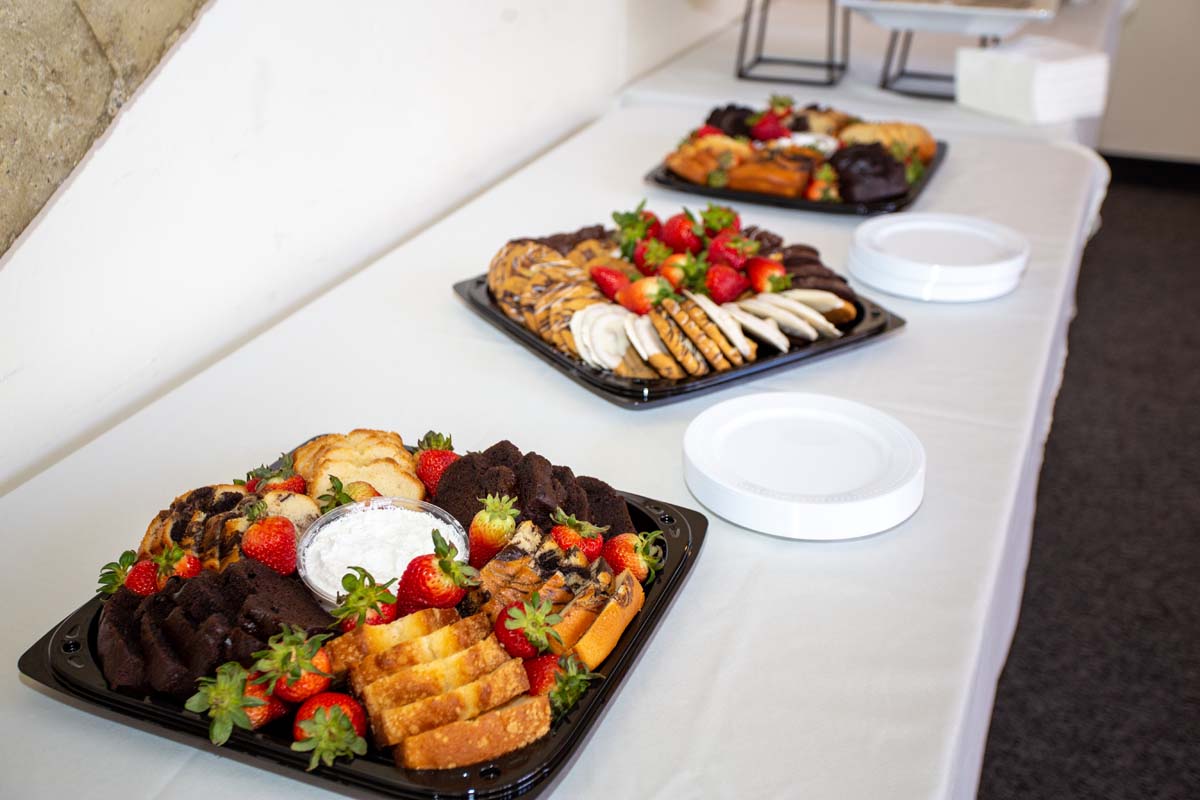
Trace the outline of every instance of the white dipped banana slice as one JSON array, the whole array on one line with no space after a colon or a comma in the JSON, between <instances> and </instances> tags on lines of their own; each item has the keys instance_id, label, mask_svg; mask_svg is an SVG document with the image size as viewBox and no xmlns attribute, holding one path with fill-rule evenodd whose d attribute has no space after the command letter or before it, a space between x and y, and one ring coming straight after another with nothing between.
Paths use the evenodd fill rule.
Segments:
<instances>
[{"instance_id":1,"label":"white dipped banana slice","mask_svg":"<svg viewBox=\"0 0 1200 800\"><path fill-rule=\"evenodd\" d=\"M757 299L792 313L812 326L819 334L828 338L840 338L843 334L819 312L796 300L773 293L759 293Z\"/></svg>"},{"instance_id":2,"label":"white dipped banana slice","mask_svg":"<svg viewBox=\"0 0 1200 800\"><path fill-rule=\"evenodd\" d=\"M745 331L759 340L771 345L781 352L787 352L790 348L790 343L774 319L758 317L744 310L732 302L721 306L738 324L742 325Z\"/></svg>"},{"instance_id":3,"label":"white dipped banana slice","mask_svg":"<svg viewBox=\"0 0 1200 800\"><path fill-rule=\"evenodd\" d=\"M737 305L743 310L753 315L772 320L785 332L810 341L816 341L819 337L817 330L805 320L791 311L769 302L754 297L738 301Z\"/></svg>"}]
</instances>

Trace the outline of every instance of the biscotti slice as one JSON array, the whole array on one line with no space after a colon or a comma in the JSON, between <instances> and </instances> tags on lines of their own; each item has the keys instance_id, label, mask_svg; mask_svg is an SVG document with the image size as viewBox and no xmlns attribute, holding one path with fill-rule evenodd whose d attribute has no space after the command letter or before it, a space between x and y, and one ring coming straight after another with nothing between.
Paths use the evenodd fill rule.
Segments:
<instances>
[{"instance_id":1,"label":"biscotti slice","mask_svg":"<svg viewBox=\"0 0 1200 800\"><path fill-rule=\"evenodd\" d=\"M331 660L331 670L336 676L345 672L367 655L382 652L402 643L423 636L458 621L460 615L453 609L423 609L386 624L361 626L328 642L325 646Z\"/></svg>"},{"instance_id":2,"label":"biscotti slice","mask_svg":"<svg viewBox=\"0 0 1200 800\"><path fill-rule=\"evenodd\" d=\"M511 657L493 635L471 647L442 659L405 668L375 681L364 689L362 699L373 720L387 710L446 692L473 681L494 670Z\"/></svg>"},{"instance_id":3,"label":"biscotti slice","mask_svg":"<svg viewBox=\"0 0 1200 800\"><path fill-rule=\"evenodd\" d=\"M518 698L473 720L452 723L405 739L395 752L398 766L409 769L446 769L469 765L497 758L521 748L541 738L549 732L551 721L550 703L547 695L530 696L526 695Z\"/></svg>"},{"instance_id":4,"label":"biscotti slice","mask_svg":"<svg viewBox=\"0 0 1200 800\"><path fill-rule=\"evenodd\" d=\"M467 648L484 639L491 630L491 622L487 615L480 613L454 623L428 634L397 645L387 650L364 657L358 664L351 668L350 682L355 692L361 694L364 688L380 678L406 667L441 659Z\"/></svg>"},{"instance_id":5,"label":"biscotti slice","mask_svg":"<svg viewBox=\"0 0 1200 800\"><path fill-rule=\"evenodd\" d=\"M615 579L612 597L583 637L575 644L574 653L589 670L595 670L613 650L622 634L644 603L644 593L641 585L629 570L625 570Z\"/></svg>"},{"instance_id":6,"label":"biscotti slice","mask_svg":"<svg viewBox=\"0 0 1200 800\"><path fill-rule=\"evenodd\" d=\"M378 745L384 747L396 745L406 738L454 722L471 719L500 706L529 689L528 677L522 659L512 658L492 672L448 692L385 711L373 720L372 728Z\"/></svg>"}]
</instances>

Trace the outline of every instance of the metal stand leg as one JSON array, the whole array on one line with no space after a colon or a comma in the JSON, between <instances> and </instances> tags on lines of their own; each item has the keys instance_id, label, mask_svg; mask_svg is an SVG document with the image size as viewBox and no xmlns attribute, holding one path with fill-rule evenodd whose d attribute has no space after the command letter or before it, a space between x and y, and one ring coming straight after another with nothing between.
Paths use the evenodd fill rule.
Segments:
<instances>
[{"instance_id":1,"label":"metal stand leg","mask_svg":"<svg viewBox=\"0 0 1200 800\"><path fill-rule=\"evenodd\" d=\"M747 62L746 53L750 30L754 21L755 0L747 0L740 33L736 65L736 74L739 79L772 82L831 86L839 82L846 70L849 58L849 33L850 19L848 10L843 10L841 16L841 49L840 58L837 52L838 34L838 11L835 0L828 1L826 53L824 59L796 59L765 55L763 51L769 15L770 0L762 0L761 10L758 15L753 57ZM763 74L754 70L763 65L776 65L803 70L819 70L824 72L824 78L808 78L792 76Z\"/></svg>"},{"instance_id":2,"label":"metal stand leg","mask_svg":"<svg viewBox=\"0 0 1200 800\"><path fill-rule=\"evenodd\" d=\"M953 84L954 78L952 74L937 73L906 69L914 32L909 30L891 32L889 38L879 85L883 89L906 95L929 99L954 100L953 89L949 93L910 88L899 85L901 81L911 81ZM979 47L985 48L999 44L999 36L980 36ZM896 46L898 40L901 43L897 60Z\"/></svg>"}]
</instances>

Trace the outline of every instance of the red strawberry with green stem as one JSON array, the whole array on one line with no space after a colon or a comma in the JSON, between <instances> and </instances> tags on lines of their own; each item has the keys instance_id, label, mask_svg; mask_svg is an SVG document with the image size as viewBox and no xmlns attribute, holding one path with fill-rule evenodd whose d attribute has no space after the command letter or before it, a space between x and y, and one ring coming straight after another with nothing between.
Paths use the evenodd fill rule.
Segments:
<instances>
[{"instance_id":1,"label":"red strawberry with green stem","mask_svg":"<svg viewBox=\"0 0 1200 800\"><path fill-rule=\"evenodd\" d=\"M705 280L705 285L709 295L716 303L721 304L734 301L750 287L747 279L742 273L727 265L721 264L709 267Z\"/></svg>"},{"instance_id":2,"label":"red strawberry with green stem","mask_svg":"<svg viewBox=\"0 0 1200 800\"><path fill-rule=\"evenodd\" d=\"M663 224L660 239L675 252L689 252L695 254L700 252L703 248L703 240L704 228L695 218L689 210L685 209L682 213L671 216Z\"/></svg>"},{"instance_id":3,"label":"red strawberry with green stem","mask_svg":"<svg viewBox=\"0 0 1200 800\"><path fill-rule=\"evenodd\" d=\"M293 742L291 749L298 752L308 752L312 754L307 770L311 771L321 764L331 767L337 758L361 756L367 753L368 747L365 738L367 727L365 711L355 699L346 694L335 692L324 692L308 699L297 710L293 725Z\"/></svg>"},{"instance_id":4,"label":"red strawberry with green stem","mask_svg":"<svg viewBox=\"0 0 1200 800\"><path fill-rule=\"evenodd\" d=\"M416 472L431 496L435 496L442 475L449 466L461 457L454 453L451 436L429 431L419 440L416 464Z\"/></svg>"},{"instance_id":5,"label":"red strawberry with green stem","mask_svg":"<svg viewBox=\"0 0 1200 800\"><path fill-rule=\"evenodd\" d=\"M577 547L583 552L589 563L599 557L604 545L602 534L608 530L608 526L598 527L588 522L579 520L572 515L567 515L561 508L557 508L551 518L554 523L551 534L556 543L564 550L568 550L572 547Z\"/></svg>"},{"instance_id":6,"label":"red strawberry with green stem","mask_svg":"<svg viewBox=\"0 0 1200 800\"><path fill-rule=\"evenodd\" d=\"M623 212L617 211L613 212L612 217L618 228L617 237L623 257L630 260L633 256L635 247L639 241L649 238L658 238L662 230L662 226L657 216L644 208L646 202L644 198L634 210Z\"/></svg>"},{"instance_id":7,"label":"red strawberry with green stem","mask_svg":"<svg viewBox=\"0 0 1200 800\"><path fill-rule=\"evenodd\" d=\"M707 236L714 237L722 233L737 233L741 231L740 217L731 207L710 204L701 213L701 219Z\"/></svg>"},{"instance_id":8,"label":"red strawberry with green stem","mask_svg":"<svg viewBox=\"0 0 1200 800\"><path fill-rule=\"evenodd\" d=\"M726 135L723 129L712 125L706 124L694 130L690 135L688 139L697 140L713 135L722 136Z\"/></svg>"},{"instance_id":9,"label":"red strawberry with green stem","mask_svg":"<svg viewBox=\"0 0 1200 800\"><path fill-rule=\"evenodd\" d=\"M653 275L659 265L673 253L672 249L658 239L643 239L637 243L634 250L633 257L634 264L643 275Z\"/></svg>"},{"instance_id":10,"label":"red strawberry with green stem","mask_svg":"<svg viewBox=\"0 0 1200 800\"><path fill-rule=\"evenodd\" d=\"M663 564L663 552L660 542L665 541L662 532L658 530L644 533L623 533L613 537L605 543L602 555L616 575L628 569L638 581L644 583L652 579Z\"/></svg>"},{"instance_id":11,"label":"red strawberry with green stem","mask_svg":"<svg viewBox=\"0 0 1200 800\"><path fill-rule=\"evenodd\" d=\"M752 289L756 292L779 292L791 287L791 279L782 263L768 258L756 257L748 260L745 265L745 271Z\"/></svg>"},{"instance_id":12,"label":"red strawberry with green stem","mask_svg":"<svg viewBox=\"0 0 1200 800\"><path fill-rule=\"evenodd\" d=\"M162 589L171 577L178 577L188 579L198 576L202 569L202 563L198 557L193 554L185 552L180 546L172 544L169 548L152 559L158 567L158 589Z\"/></svg>"},{"instance_id":13,"label":"red strawberry with green stem","mask_svg":"<svg viewBox=\"0 0 1200 800\"><path fill-rule=\"evenodd\" d=\"M524 665L530 686L529 695L549 695L553 717L557 719L570 709L586 691L591 680L601 678L598 674L590 672L572 655L545 654L525 661Z\"/></svg>"},{"instance_id":14,"label":"red strawberry with green stem","mask_svg":"<svg viewBox=\"0 0 1200 800\"><path fill-rule=\"evenodd\" d=\"M253 681L264 685L269 693L287 702L300 702L328 688L332 679L330 657L322 645L331 634L320 634L310 637L300 628L295 628L283 623L280 632L269 638L267 649L253 653L256 660L254 667L261 674Z\"/></svg>"},{"instance_id":15,"label":"red strawberry with green stem","mask_svg":"<svg viewBox=\"0 0 1200 800\"><path fill-rule=\"evenodd\" d=\"M102 568L99 578L98 594L107 595L115 594L123 585L136 595L144 597L159 591L158 576L160 567L151 559L138 560L137 553L132 550L125 550L116 561L107 563Z\"/></svg>"},{"instance_id":16,"label":"red strawberry with green stem","mask_svg":"<svg viewBox=\"0 0 1200 800\"><path fill-rule=\"evenodd\" d=\"M244 485L247 491L260 494L269 491L286 491L303 495L307 490L307 485L303 477L298 475L294 471L292 454L285 453L280 456L279 467L261 466L248 472L245 480L235 479L234 484Z\"/></svg>"},{"instance_id":17,"label":"red strawberry with green stem","mask_svg":"<svg viewBox=\"0 0 1200 800\"><path fill-rule=\"evenodd\" d=\"M409 563L400 579L396 592L399 614L405 615L424 608L453 608L465 596L467 588L478 584L478 571L469 565L457 560L457 548L447 543L438 530L434 528L432 535L435 553L418 556Z\"/></svg>"},{"instance_id":18,"label":"red strawberry with green stem","mask_svg":"<svg viewBox=\"0 0 1200 800\"><path fill-rule=\"evenodd\" d=\"M227 742L235 727L247 730L253 730L286 713L286 707L278 700L272 700L261 686L254 686L249 682L250 674L237 662L228 662L218 667L215 676L198 678L198 691L185 702L185 709L196 713L207 715L210 719L209 736L214 745L222 745Z\"/></svg>"},{"instance_id":19,"label":"red strawberry with green stem","mask_svg":"<svg viewBox=\"0 0 1200 800\"><path fill-rule=\"evenodd\" d=\"M498 553L508 542L515 530L515 521L521 512L513 506L517 498L506 496L498 496L493 494L479 500L484 506L472 519L469 530L469 563L472 568L480 569Z\"/></svg>"},{"instance_id":20,"label":"red strawberry with green stem","mask_svg":"<svg viewBox=\"0 0 1200 800\"><path fill-rule=\"evenodd\" d=\"M296 569L296 544L297 538L295 524L289 519L282 516L270 516L256 520L242 535L240 545L241 553L260 562L282 575L291 575Z\"/></svg>"},{"instance_id":21,"label":"red strawberry with green stem","mask_svg":"<svg viewBox=\"0 0 1200 800\"><path fill-rule=\"evenodd\" d=\"M726 232L715 236L708 245L707 260L710 264L726 264L736 269L742 269L747 259L755 255L761 247L760 243L734 233Z\"/></svg>"},{"instance_id":22,"label":"red strawberry with green stem","mask_svg":"<svg viewBox=\"0 0 1200 800\"><path fill-rule=\"evenodd\" d=\"M676 253L671 256L660 266L658 274L667 280L675 291L690 290L696 291L702 289L704 284L704 277L708 267L707 263L703 254L697 257L689 253L684 254Z\"/></svg>"},{"instance_id":23,"label":"red strawberry with green stem","mask_svg":"<svg viewBox=\"0 0 1200 800\"><path fill-rule=\"evenodd\" d=\"M397 598L389 589L399 579L393 578L383 584L378 584L373 576L361 566L350 566L348 573L343 576L341 584L345 594L339 595L339 605L331 613L338 621L339 629L343 632L348 632L360 625L372 625L385 624L397 618Z\"/></svg>"},{"instance_id":24,"label":"red strawberry with green stem","mask_svg":"<svg viewBox=\"0 0 1200 800\"><path fill-rule=\"evenodd\" d=\"M760 141L767 141L780 138L790 137L791 131L780 117L773 113L766 112L747 118L750 127L750 134L753 139Z\"/></svg>"},{"instance_id":25,"label":"red strawberry with green stem","mask_svg":"<svg viewBox=\"0 0 1200 800\"><path fill-rule=\"evenodd\" d=\"M498 641L512 657L531 658L549 649L551 638L562 645L561 637L552 627L561 621L561 616L553 613L549 600L543 600L538 592L534 592L529 601L521 601L507 606L497 617L493 628Z\"/></svg>"},{"instance_id":26,"label":"red strawberry with green stem","mask_svg":"<svg viewBox=\"0 0 1200 800\"><path fill-rule=\"evenodd\" d=\"M791 96L787 95L772 94L770 95L768 104L771 111L775 116L782 118L792 114L795 101Z\"/></svg>"},{"instance_id":27,"label":"red strawberry with green stem","mask_svg":"<svg viewBox=\"0 0 1200 800\"><path fill-rule=\"evenodd\" d=\"M611 300L615 298L620 290L630 285L631 281L630 277L620 270L605 266L594 266L590 272L590 276L600 289L603 294Z\"/></svg>"},{"instance_id":28,"label":"red strawberry with green stem","mask_svg":"<svg viewBox=\"0 0 1200 800\"><path fill-rule=\"evenodd\" d=\"M615 299L623 307L640 315L647 313L664 299L673 296L671 284L660 276L653 276L644 278L633 283L618 292Z\"/></svg>"}]
</instances>

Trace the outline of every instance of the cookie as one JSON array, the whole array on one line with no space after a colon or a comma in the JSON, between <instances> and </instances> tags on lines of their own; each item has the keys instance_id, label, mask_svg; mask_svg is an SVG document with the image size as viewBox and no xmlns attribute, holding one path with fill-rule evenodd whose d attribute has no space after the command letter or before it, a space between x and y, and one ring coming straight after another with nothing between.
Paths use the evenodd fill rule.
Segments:
<instances>
[{"instance_id":1,"label":"cookie","mask_svg":"<svg viewBox=\"0 0 1200 800\"><path fill-rule=\"evenodd\" d=\"M713 320L708 316L700 306L690 299L681 304L682 309L718 347L731 364L738 366L744 364L744 357L720 330Z\"/></svg>"},{"instance_id":2,"label":"cookie","mask_svg":"<svg viewBox=\"0 0 1200 800\"><path fill-rule=\"evenodd\" d=\"M656 307L647 315L667 350L690 376L702 376L709 373L710 369L703 355L665 311Z\"/></svg>"},{"instance_id":3,"label":"cookie","mask_svg":"<svg viewBox=\"0 0 1200 800\"><path fill-rule=\"evenodd\" d=\"M667 298L662 301L661 307L680 328L702 354L705 360L719 372L727 371L732 368L730 361L725 357L716 342L709 338L691 316L672 298Z\"/></svg>"}]
</instances>

